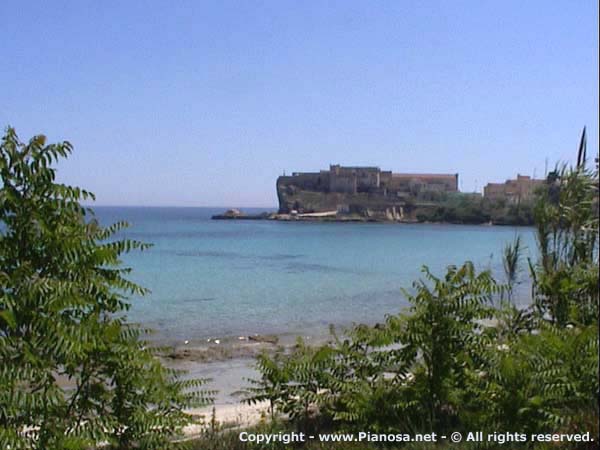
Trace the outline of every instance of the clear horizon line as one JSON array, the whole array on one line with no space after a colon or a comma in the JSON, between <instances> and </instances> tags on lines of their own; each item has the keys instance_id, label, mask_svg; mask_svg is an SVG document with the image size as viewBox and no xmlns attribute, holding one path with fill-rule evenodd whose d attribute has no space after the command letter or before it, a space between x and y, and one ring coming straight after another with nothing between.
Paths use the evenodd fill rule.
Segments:
<instances>
[{"instance_id":1,"label":"clear horizon line","mask_svg":"<svg viewBox=\"0 0 600 450\"><path fill-rule=\"evenodd\" d=\"M268 206L260 205L256 206L252 206L246 205L247 206L223 205L187 205L167 204L157 205L141 204L137 205L131 204L96 204L82 203L82 206L87 207L137 207L160 208L170 208L168 207L177 208L235 208L239 209L248 208L255 208L278 209L278 206L274 205Z\"/></svg>"}]
</instances>

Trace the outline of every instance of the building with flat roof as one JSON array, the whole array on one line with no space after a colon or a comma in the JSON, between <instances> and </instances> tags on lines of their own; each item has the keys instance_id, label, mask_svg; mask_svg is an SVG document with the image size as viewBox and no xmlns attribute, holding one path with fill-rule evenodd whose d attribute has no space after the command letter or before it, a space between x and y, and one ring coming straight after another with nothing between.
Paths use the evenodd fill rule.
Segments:
<instances>
[{"instance_id":1,"label":"building with flat roof","mask_svg":"<svg viewBox=\"0 0 600 450\"><path fill-rule=\"evenodd\" d=\"M379 167L369 166L352 166L330 165L329 170L322 170L318 172L295 172L290 176L279 177L278 184L292 184L304 190L353 194L364 192L369 193L379 193L385 195L394 195L398 192L411 192L416 193L421 191L458 192L458 174L394 173L390 171L382 171Z\"/></svg>"},{"instance_id":2,"label":"building with flat roof","mask_svg":"<svg viewBox=\"0 0 600 450\"><path fill-rule=\"evenodd\" d=\"M529 176L517 175L516 179L511 179L507 180L503 183L488 183L484 188L484 198L495 201L502 200L512 203L518 203L522 201L528 201L532 199L536 189L544 184L546 180L534 179Z\"/></svg>"}]
</instances>

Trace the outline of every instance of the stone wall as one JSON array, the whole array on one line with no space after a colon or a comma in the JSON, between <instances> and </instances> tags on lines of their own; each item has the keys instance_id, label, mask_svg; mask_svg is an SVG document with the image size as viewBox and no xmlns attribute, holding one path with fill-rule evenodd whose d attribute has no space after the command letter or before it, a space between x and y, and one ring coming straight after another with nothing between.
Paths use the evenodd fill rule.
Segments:
<instances>
[{"instance_id":1,"label":"stone wall","mask_svg":"<svg viewBox=\"0 0 600 450\"><path fill-rule=\"evenodd\" d=\"M521 201L528 201L532 199L536 189L545 183L545 180L533 179L528 176L517 175L517 179L510 179L505 181L505 183L488 183L484 188L484 197L493 201L503 200L512 203L517 203Z\"/></svg>"}]
</instances>

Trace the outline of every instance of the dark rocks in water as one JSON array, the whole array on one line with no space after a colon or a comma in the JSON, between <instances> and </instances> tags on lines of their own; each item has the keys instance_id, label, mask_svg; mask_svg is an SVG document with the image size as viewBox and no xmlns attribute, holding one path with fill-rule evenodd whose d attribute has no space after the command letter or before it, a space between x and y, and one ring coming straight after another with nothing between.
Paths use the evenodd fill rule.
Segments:
<instances>
[{"instance_id":1,"label":"dark rocks in water","mask_svg":"<svg viewBox=\"0 0 600 450\"><path fill-rule=\"evenodd\" d=\"M278 336L272 335L252 335L247 338L251 341L267 343L273 344L277 344L279 340Z\"/></svg>"},{"instance_id":2,"label":"dark rocks in water","mask_svg":"<svg viewBox=\"0 0 600 450\"><path fill-rule=\"evenodd\" d=\"M267 212L263 212L258 214L247 214L238 209L230 209L225 212L226 213L214 215L211 218L214 220L265 220L271 218L272 214Z\"/></svg>"},{"instance_id":3,"label":"dark rocks in water","mask_svg":"<svg viewBox=\"0 0 600 450\"><path fill-rule=\"evenodd\" d=\"M245 215L243 214L241 210L237 209L233 208L235 209L230 209L224 212L223 214L217 215L212 216L213 219L219 218L226 219L235 219Z\"/></svg>"},{"instance_id":4,"label":"dark rocks in water","mask_svg":"<svg viewBox=\"0 0 600 450\"><path fill-rule=\"evenodd\" d=\"M254 358L265 351L274 351L278 349L277 345L278 337L270 335L255 335L242 340L234 340L226 339L222 341L219 339L211 340L210 344L198 345L192 345L184 343L184 345L174 347L163 355L168 360L177 360L203 362L223 361L233 359L250 358Z\"/></svg>"}]
</instances>

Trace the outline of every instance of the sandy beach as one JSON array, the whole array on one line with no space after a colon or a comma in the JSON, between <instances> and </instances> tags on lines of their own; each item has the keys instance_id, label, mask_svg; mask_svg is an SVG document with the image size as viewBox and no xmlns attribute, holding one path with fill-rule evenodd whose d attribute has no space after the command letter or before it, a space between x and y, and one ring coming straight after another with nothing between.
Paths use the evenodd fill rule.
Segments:
<instances>
[{"instance_id":1,"label":"sandy beach","mask_svg":"<svg viewBox=\"0 0 600 450\"><path fill-rule=\"evenodd\" d=\"M194 409L187 411L192 415L197 418L199 423L187 426L183 429L184 439L188 439L198 436L210 426L213 419L213 413L216 426L220 429L228 429L249 427L256 425L268 417L268 402L261 402L254 405L242 403L217 405Z\"/></svg>"}]
</instances>

